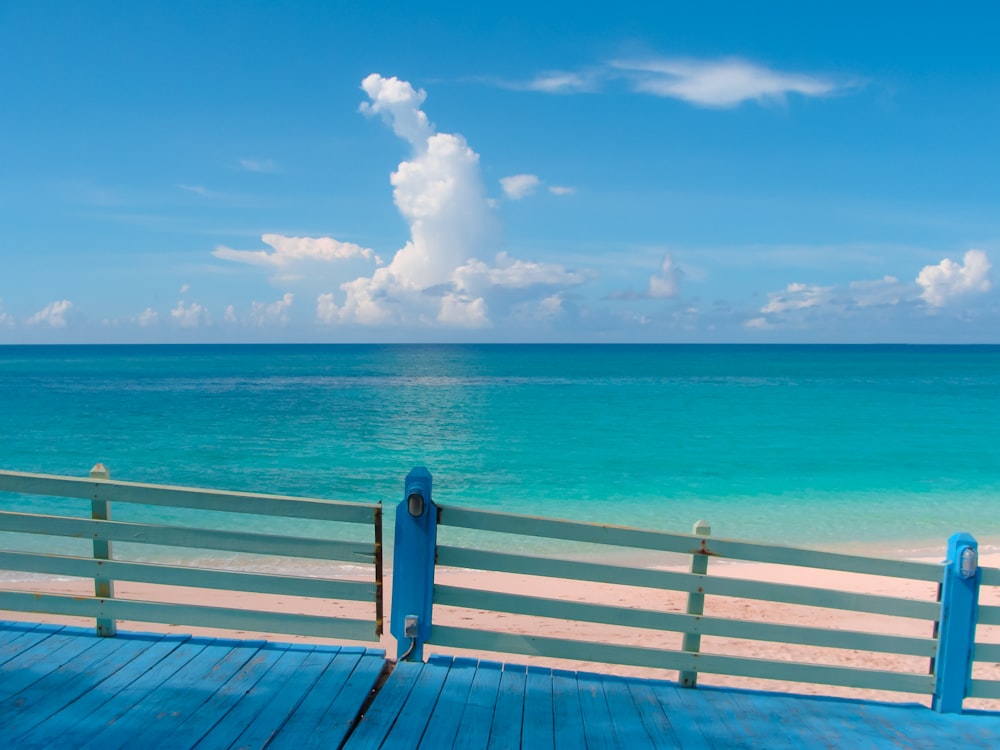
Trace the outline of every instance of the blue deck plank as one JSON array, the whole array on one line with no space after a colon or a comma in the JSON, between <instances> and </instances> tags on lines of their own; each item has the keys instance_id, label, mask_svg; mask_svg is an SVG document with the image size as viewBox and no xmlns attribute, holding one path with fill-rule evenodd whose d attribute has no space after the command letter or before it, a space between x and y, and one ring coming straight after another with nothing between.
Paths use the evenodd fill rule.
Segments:
<instances>
[{"instance_id":1,"label":"blue deck plank","mask_svg":"<svg viewBox=\"0 0 1000 750\"><path fill-rule=\"evenodd\" d=\"M577 750L587 746L583 725L579 690L576 673L566 670L553 670L552 674L554 733L554 747L558 750Z\"/></svg>"},{"instance_id":2,"label":"blue deck plank","mask_svg":"<svg viewBox=\"0 0 1000 750\"><path fill-rule=\"evenodd\" d=\"M419 747L429 750L454 746L459 724L471 687L478 663L477 659L432 656L427 660L430 667L448 669L446 679L430 717Z\"/></svg>"},{"instance_id":3,"label":"blue deck plank","mask_svg":"<svg viewBox=\"0 0 1000 750\"><path fill-rule=\"evenodd\" d=\"M522 750L547 750L555 746L552 671L549 667L529 666L526 673L524 703L524 715L522 724L521 743Z\"/></svg>"},{"instance_id":4,"label":"blue deck plank","mask_svg":"<svg viewBox=\"0 0 1000 750\"><path fill-rule=\"evenodd\" d=\"M343 679L340 690L327 692L327 683L320 681L291 718L275 741L269 746L269 750L281 750L285 748L303 750L340 747L357 720L358 714L383 672L385 665L384 652L373 650L367 652L361 650L357 652L341 653L323 675L326 680ZM313 705L320 713L313 713ZM355 665L347 671L349 664Z\"/></svg>"},{"instance_id":5,"label":"blue deck plank","mask_svg":"<svg viewBox=\"0 0 1000 750\"><path fill-rule=\"evenodd\" d=\"M261 650L272 650L278 652L277 657L263 677L248 687L227 714L195 746L201 749L216 748L229 748L243 732L263 714L270 712L270 704L282 691L289 680L314 649L310 646L279 644L268 644ZM261 725L257 725L256 731L261 731Z\"/></svg>"},{"instance_id":6,"label":"blue deck plank","mask_svg":"<svg viewBox=\"0 0 1000 750\"><path fill-rule=\"evenodd\" d=\"M159 742L148 746L149 750L160 748L167 750L193 747L220 722L239 701L243 695L261 680L283 654L283 649L266 648L266 645L255 650L251 657L233 677L222 685L218 690Z\"/></svg>"},{"instance_id":7,"label":"blue deck plank","mask_svg":"<svg viewBox=\"0 0 1000 750\"><path fill-rule=\"evenodd\" d=\"M124 640L101 638L96 641L95 645L70 662L62 665L36 682L0 704L0 736L9 737L29 731L81 697L99 681L134 659L152 643L162 639L163 635L152 635L147 638L135 638Z\"/></svg>"},{"instance_id":8,"label":"blue deck plank","mask_svg":"<svg viewBox=\"0 0 1000 750\"><path fill-rule=\"evenodd\" d=\"M629 750L639 750L643 748L653 748L658 747L646 730L641 712L629 688L629 680L620 677L603 676L601 680L614 732L620 746Z\"/></svg>"},{"instance_id":9,"label":"blue deck plank","mask_svg":"<svg viewBox=\"0 0 1000 750\"><path fill-rule=\"evenodd\" d=\"M627 686L643 726L656 748L678 747L682 744L660 702L657 698L650 684L646 680L632 679L627 681ZM695 750L700 746L692 741L691 746Z\"/></svg>"},{"instance_id":10,"label":"blue deck plank","mask_svg":"<svg viewBox=\"0 0 1000 750\"><path fill-rule=\"evenodd\" d=\"M496 706L502 671L502 663L484 660L479 663L472 681L467 701L460 720L454 746L471 750L486 749L488 745Z\"/></svg>"},{"instance_id":11,"label":"blue deck plank","mask_svg":"<svg viewBox=\"0 0 1000 750\"><path fill-rule=\"evenodd\" d=\"M381 748L396 748L407 750L418 747L448 674L450 670L448 666L437 664L425 664L406 700L401 713L402 720L396 721L383 741Z\"/></svg>"},{"instance_id":12,"label":"blue deck plank","mask_svg":"<svg viewBox=\"0 0 1000 750\"><path fill-rule=\"evenodd\" d=\"M584 731L588 748L599 748L611 750L624 750L615 731L614 722L608 704L601 675L587 672L579 672L577 678L577 683Z\"/></svg>"},{"instance_id":13,"label":"blue deck plank","mask_svg":"<svg viewBox=\"0 0 1000 750\"><path fill-rule=\"evenodd\" d=\"M146 652L154 654L155 660L143 660L136 669L124 669L100 682L81 699L67 707L42 724L36 732L32 732L23 747L45 747L54 742L61 742L66 746L80 747L96 734L121 719L149 693L168 680L204 647L205 643L185 639L175 642L165 639L165 648L160 650L154 648ZM124 684L113 678L123 673Z\"/></svg>"},{"instance_id":14,"label":"blue deck plank","mask_svg":"<svg viewBox=\"0 0 1000 750\"><path fill-rule=\"evenodd\" d=\"M85 692L74 701L56 712L37 725L20 734L12 733L10 738L18 748L31 749L57 746L58 742L67 742L74 738L86 738L86 726L98 726L101 714L109 711L108 706L120 704L118 696L149 670L160 664L183 643L188 640L189 636L166 636L150 642L133 657L105 663L102 670L90 676L84 684ZM112 640L123 645L133 641L131 637L120 635Z\"/></svg>"},{"instance_id":15,"label":"blue deck plank","mask_svg":"<svg viewBox=\"0 0 1000 750\"><path fill-rule=\"evenodd\" d=\"M345 750L378 750L391 730L424 668L424 664L419 662L401 662L396 664L392 673L364 715L360 720L345 746Z\"/></svg>"},{"instance_id":16,"label":"blue deck plank","mask_svg":"<svg viewBox=\"0 0 1000 750\"><path fill-rule=\"evenodd\" d=\"M526 669L523 665L504 665L488 748L492 750L503 750L520 746L524 717L524 706L526 687Z\"/></svg>"},{"instance_id":17,"label":"blue deck plank","mask_svg":"<svg viewBox=\"0 0 1000 750\"><path fill-rule=\"evenodd\" d=\"M50 671L76 659L80 654L97 644L97 638L84 638L72 633L58 632L32 645L30 649L23 651L17 656L0 665L0 702L4 702L41 679Z\"/></svg>"},{"instance_id":18,"label":"blue deck plank","mask_svg":"<svg viewBox=\"0 0 1000 750\"><path fill-rule=\"evenodd\" d=\"M314 687L330 663L336 656L336 652L328 649L317 649L306 656L304 660L292 671L264 710L260 711L256 717L237 738L233 746L247 748L267 748L278 732L282 730L289 717Z\"/></svg>"},{"instance_id":19,"label":"blue deck plank","mask_svg":"<svg viewBox=\"0 0 1000 750\"><path fill-rule=\"evenodd\" d=\"M361 660L362 653L339 654L328 660L313 689L308 692L285 723L280 736L276 738L269 747L273 750L284 747L302 748L307 744L320 724L331 702L335 700L343 689L350 675ZM335 747L337 743L330 743Z\"/></svg>"},{"instance_id":20,"label":"blue deck plank","mask_svg":"<svg viewBox=\"0 0 1000 750\"><path fill-rule=\"evenodd\" d=\"M171 679L162 681L143 695L130 709L90 737L87 742L79 746L79 750L108 750L156 742L159 738L168 734L190 713L203 703L210 695L213 675L221 672L223 677L231 676L247 660L244 652L235 641L221 639L203 642L193 655L171 675Z\"/></svg>"}]
</instances>

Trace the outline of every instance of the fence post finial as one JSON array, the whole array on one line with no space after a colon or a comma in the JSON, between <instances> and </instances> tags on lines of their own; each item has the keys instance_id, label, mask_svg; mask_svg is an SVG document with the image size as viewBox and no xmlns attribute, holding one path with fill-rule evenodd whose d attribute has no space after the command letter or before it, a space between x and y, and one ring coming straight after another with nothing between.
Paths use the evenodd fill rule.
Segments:
<instances>
[{"instance_id":1,"label":"fence post finial","mask_svg":"<svg viewBox=\"0 0 1000 750\"><path fill-rule=\"evenodd\" d=\"M390 631L397 642L397 659L401 661L406 659L423 660L423 644L430 638L436 543L436 534L438 510L431 497L432 479L430 472L425 467L416 467L406 476L404 496L396 509L393 561L393 574Z\"/></svg>"},{"instance_id":2,"label":"fence post finial","mask_svg":"<svg viewBox=\"0 0 1000 750\"><path fill-rule=\"evenodd\" d=\"M956 533L949 538L947 558L944 562L938 647L935 662L935 685L931 708L942 713L960 713L970 684L978 609L979 586L981 575L978 565L978 543L969 533Z\"/></svg>"}]
</instances>

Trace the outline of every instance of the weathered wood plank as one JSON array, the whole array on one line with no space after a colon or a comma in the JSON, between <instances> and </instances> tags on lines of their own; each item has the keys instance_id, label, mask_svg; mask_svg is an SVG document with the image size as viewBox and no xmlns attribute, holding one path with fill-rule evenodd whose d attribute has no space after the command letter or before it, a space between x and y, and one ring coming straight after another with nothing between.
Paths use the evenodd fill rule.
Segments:
<instances>
[{"instance_id":1,"label":"weathered wood plank","mask_svg":"<svg viewBox=\"0 0 1000 750\"><path fill-rule=\"evenodd\" d=\"M54 634L47 638L36 643L33 647L0 665L0 704L7 702L15 695L41 680L45 675L47 670L61 666L77 658L88 649L96 645L96 640L80 639L69 633L62 632Z\"/></svg>"},{"instance_id":2,"label":"weathered wood plank","mask_svg":"<svg viewBox=\"0 0 1000 750\"><path fill-rule=\"evenodd\" d=\"M1000 606L990 605L979 605L978 610L978 624L983 625L1000 625Z\"/></svg>"},{"instance_id":3,"label":"weathered wood plank","mask_svg":"<svg viewBox=\"0 0 1000 750\"><path fill-rule=\"evenodd\" d=\"M691 554L706 553L713 557L809 567L936 582L941 579L941 565L937 564L820 551L803 548L763 544L609 525L529 516L440 505L440 525L528 536L534 536L605 545Z\"/></svg>"},{"instance_id":4,"label":"weathered wood plank","mask_svg":"<svg viewBox=\"0 0 1000 750\"><path fill-rule=\"evenodd\" d=\"M728 578L716 575L699 575L683 572L634 568L616 565L566 560L536 556L486 551L438 545L438 566L495 571L687 592L702 591L706 594L754 599L928 620L932 621L940 614L940 605L935 602L896 597L848 592L804 586Z\"/></svg>"},{"instance_id":5,"label":"weathered wood plank","mask_svg":"<svg viewBox=\"0 0 1000 750\"><path fill-rule=\"evenodd\" d=\"M654 741L646 730L640 710L629 690L628 681L624 678L604 675L599 676L618 745L626 750L640 750L645 747L654 750L664 746Z\"/></svg>"},{"instance_id":6,"label":"weathered wood plank","mask_svg":"<svg viewBox=\"0 0 1000 750\"><path fill-rule=\"evenodd\" d=\"M267 494L224 491L208 489L107 480L96 481L92 479L7 471L0 471L0 491L45 496L97 499L119 502L244 513L249 514L361 523L372 523L372 512L381 506L376 504L338 501Z\"/></svg>"},{"instance_id":7,"label":"weathered wood plank","mask_svg":"<svg viewBox=\"0 0 1000 750\"><path fill-rule=\"evenodd\" d=\"M980 584L984 586L996 586L1000 587L1000 568L980 567L981 576L980 580Z\"/></svg>"},{"instance_id":8,"label":"weathered wood plank","mask_svg":"<svg viewBox=\"0 0 1000 750\"><path fill-rule=\"evenodd\" d=\"M0 530L41 535L118 541L165 546L217 550L315 559L373 563L375 559L374 543L322 539L309 537L295 537L254 532L234 531L116 521L111 521L0 511Z\"/></svg>"},{"instance_id":9,"label":"weathered wood plank","mask_svg":"<svg viewBox=\"0 0 1000 750\"><path fill-rule=\"evenodd\" d=\"M93 675L80 686L85 688L78 698L33 727L15 727L8 736L13 745L24 750L82 744L92 732L100 730L102 722L114 719L113 708L127 709L137 699L131 687L148 675L147 680L160 676L164 679L177 667L178 658L168 658L181 646L189 640L190 636L163 636L147 643L133 658L105 664L106 668ZM120 634L113 639L100 639L121 646L132 640L148 640L148 636ZM77 637L97 639L95 634L74 628Z\"/></svg>"},{"instance_id":10,"label":"weathered wood plank","mask_svg":"<svg viewBox=\"0 0 1000 750\"><path fill-rule=\"evenodd\" d=\"M358 601L374 601L376 590L374 581L345 580L231 571L116 560L96 560L92 558L34 553L0 551L0 569L86 578L92 578L100 574L116 580L223 590Z\"/></svg>"},{"instance_id":11,"label":"weathered wood plank","mask_svg":"<svg viewBox=\"0 0 1000 750\"><path fill-rule=\"evenodd\" d=\"M521 746L523 750L548 750L554 747L554 717L552 671L549 667L529 666L526 673L524 704L524 714L521 737Z\"/></svg>"},{"instance_id":12,"label":"weathered wood plank","mask_svg":"<svg viewBox=\"0 0 1000 750\"><path fill-rule=\"evenodd\" d=\"M682 743L663 707L653 691L651 684L644 680L626 680L625 682L639 715L640 720L656 748L680 747ZM696 743L686 743L683 747L697 747Z\"/></svg>"},{"instance_id":13,"label":"weathered wood plank","mask_svg":"<svg viewBox=\"0 0 1000 750\"><path fill-rule=\"evenodd\" d=\"M46 735L50 740L68 747L81 748L97 735L118 722L148 695L170 679L213 641L205 639L194 639L179 643L167 652L153 665L147 665L147 670L137 676L130 673L132 679L117 690L113 701L107 699L105 683L101 683L86 697L95 696L95 700L88 702L92 709L89 713L80 713L79 701L54 716L72 719L70 723L59 722L64 729L64 735L52 736L50 722L43 723L41 733L32 732L24 746L46 748L47 744L35 745Z\"/></svg>"},{"instance_id":14,"label":"weathered wood plank","mask_svg":"<svg viewBox=\"0 0 1000 750\"><path fill-rule=\"evenodd\" d=\"M0 645L0 664L16 656L31 644L38 642L61 630L64 626L38 623L29 623L23 629L5 624L0 630L5 636L4 640Z\"/></svg>"},{"instance_id":15,"label":"weathered wood plank","mask_svg":"<svg viewBox=\"0 0 1000 750\"><path fill-rule=\"evenodd\" d=\"M526 688L526 667L519 665L504 664L501 677L488 746L489 750L503 750L520 747L524 715L524 703Z\"/></svg>"},{"instance_id":16,"label":"weathered wood plank","mask_svg":"<svg viewBox=\"0 0 1000 750\"><path fill-rule=\"evenodd\" d=\"M172 675L170 681L164 681L148 692L125 713L91 736L87 742L79 746L81 750L96 750L100 748L107 750L151 744L168 735L180 724L183 718L201 706L221 684L232 677L246 662L257 649L244 647L237 641L220 639L206 645Z\"/></svg>"},{"instance_id":17,"label":"weathered wood plank","mask_svg":"<svg viewBox=\"0 0 1000 750\"><path fill-rule=\"evenodd\" d=\"M449 672L449 667L425 664L408 696L401 712L402 721L397 721L388 732L382 746L386 748L417 748L427 727L428 719L432 714Z\"/></svg>"},{"instance_id":18,"label":"weathered wood plank","mask_svg":"<svg viewBox=\"0 0 1000 750\"><path fill-rule=\"evenodd\" d=\"M280 733L268 746L268 750L315 750L340 747L357 718L357 714L381 675L385 665L382 652L372 652L357 648L344 648L331 662L313 688L306 696L282 728Z\"/></svg>"},{"instance_id":19,"label":"weathered wood plank","mask_svg":"<svg viewBox=\"0 0 1000 750\"><path fill-rule=\"evenodd\" d=\"M502 665L497 662L481 660L477 667L457 731L455 742L455 746L472 750L484 750L488 747L502 672Z\"/></svg>"},{"instance_id":20,"label":"weathered wood plank","mask_svg":"<svg viewBox=\"0 0 1000 750\"><path fill-rule=\"evenodd\" d=\"M334 654L327 650L317 648L307 654L304 660L289 671L288 676L274 696L267 704L266 710L261 710L236 739L231 747L260 748L269 747L272 741L283 728L289 716L318 682Z\"/></svg>"},{"instance_id":21,"label":"weathered wood plank","mask_svg":"<svg viewBox=\"0 0 1000 750\"><path fill-rule=\"evenodd\" d=\"M783 680L903 692L929 694L933 687L933 677L929 675L893 672L827 665L780 661L702 653L698 654L670 650L577 641L555 638L449 627L434 625L431 642L435 644L505 653L513 653L676 670L688 670L757 678Z\"/></svg>"},{"instance_id":22,"label":"weathered wood plank","mask_svg":"<svg viewBox=\"0 0 1000 750\"><path fill-rule=\"evenodd\" d=\"M296 635L340 638L359 641L378 641L373 621L293 613L120 599L109 600L54 594L0 591L0 610L101 618L170 624L181 624L229 630L257 632L277 632Z\"/></svg>"},{"instance_id":23,"label":"weathered wood plank","mask_svg":"<svg viewBox=\"0 0 1000 750\"><path fill-rule=\"evenodd\" d=\"M102 637L93 645L66 663L45 674L37 681L0 703L0 736L9 738L37 726L84 694L98 680L122 667L155 642L162 639L163 635L152 635L147 638L132 638L120 641Z\"/></svg>"},{"instance_id":24,"label":"weathered wood plank","mask_svg":"<svg viewBox=\"0 0 1000 750\"><path fill-rule=\"evenodd\" d=\"M463 709L466 704L478 663L478 659L433 655L428 658L427 667L447 671L446 679L431 713L419 747L425 750L455 747L455 739Z\"/></svg>"},{"instance_id":25,"label":"weathered wood plank","mask_svg":"<svg viewBox=\"0 0 1000 750\"><path fill-rule=\"evenodd\" d=\"M830 630L821 628L746 621L578 602L442 585L434 587L434 603L443 605L560 619L608 624L619 626L787 643L932 657L936 654L937 643L934 639L898 636L846 630Z\"/></svg>"},{"instance_id":26,"label":"weathered wood plank","mask_svg":"<svg viewBox=\"0 0 1000 750\"><path fill-rule=\"evenodd\" d=\"M272 702L280 700L280 696L288 685L290 693L295 693L293 680L289 686L290 679L316 648L308 644L267 644L263 650L274 650L278 652L278 657L267 671L265 679L259 679L245 690L231 709L200 741L196 748L228 748L235 745L239 737L253 726L255 733L263 731L266 735L268 722L283 721L285 716L271 706ZM259 718L261 723L256 723Z\"/></svg>"},{"instance_id":27,"label":"weathered wood plank","mask_svg":"<svg viewBox=\"0 0 1000 750\"><path fill-rule=\"evenodd\" d=\"M268 672L284 653L284 648L270 648L265 646L255 650L239 672L213 693L202 705L192 712L169 733L158 742L145 746L149 750L173 750L177 748L193 748L238 703L240 699L260 681L265 678Z\"/></svg>"},{"instance_id":28,"label":"weathered wood plank","mask_svg":"<svg viewBox=\"0 0 1000 750\"><path fill-rule=\"evenodd\" d=\"M973 679L970 684L969 697L980 698L1000 699L1000 680Z\"/></svg>"},{"instance_id":29,"label":"weathered wood plank","mask_svg":"<svg viewBox=\"0 0 1000 750\"><path fill-rule=\"evenodd\" d=\"M552 689L554 740L554 749L559 750L575 750L586 747L586 736L584 730L579 688L576 673L565 670L552 670Z\"/></svg>"},{"instance_id":30,"label":"weathered wood plank","mask_svg":"<svg viewBox=\"0 0 1000 750\"><path fill-rule=\"evenodd\" d=\"M974 649L974 661L985 662L1000 662L1000 643L992 643L976 642Z\"/></svg>"},{"instance_id":31,"label":"weathered wood plank","mask_svg":"<svg viewBox=\"0 0 1000 750\"><path fill-rule=\"evenodd\" d=\"M603 683L600 675L581 671L577 676L577 687L579 694L583 727L588 747L608 748L610 750L625 750L625 746L620 742L614 727L614 720L610 712L606 698Z\"/></svg>"},{"instance_id":32,"label":"weathered wood plank","mask_svg":"<svg viewBox=\"0 0 1000 750\"><path fill-rule=\"evenodd\" d=\"M379 750L394 725L425 666L418 662L400 662L396 666L391 675L359 722L345 745L345 750Z\"/></svg>"}]
</instances>

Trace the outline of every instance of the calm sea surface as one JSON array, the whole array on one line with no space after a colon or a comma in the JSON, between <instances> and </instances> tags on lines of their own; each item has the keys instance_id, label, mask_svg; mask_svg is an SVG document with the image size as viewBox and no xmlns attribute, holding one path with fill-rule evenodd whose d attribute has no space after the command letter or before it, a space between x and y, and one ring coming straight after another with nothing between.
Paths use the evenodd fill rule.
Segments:
<instances>
[{"instance_id":1,"label":"calm sea surface","mask_svg":"<svg viewBox=\"0 0 1000 750\"><path fill-rule=\"evenodd\" d=\"M699 517L710 520L715 535L798 544L869 549L874 553L939 551L950 532L967 529L990 546L1000 539L1000 347L790 346L346 346L126 346L0 347L0 468L83 476L99 460L119 479L394 503L401 499L403 478L412 465L425 464L433 474L439 502L687 532Z\"/></svg>"}]
</instances>

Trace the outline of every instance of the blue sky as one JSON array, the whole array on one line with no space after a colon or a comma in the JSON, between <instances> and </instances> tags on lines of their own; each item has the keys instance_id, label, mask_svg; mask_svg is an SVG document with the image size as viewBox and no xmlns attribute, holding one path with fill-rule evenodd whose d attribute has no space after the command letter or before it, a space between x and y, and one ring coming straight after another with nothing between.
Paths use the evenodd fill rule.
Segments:
<instances>
[{"instance_id":1,"label":"blue sky","mask_svg":"<svg viewBox=\"0 0 1000 750\"><path fill-rule=\"evenodd\" d=\"M1000 304L993 265L1000 256L1000 58L994 45L1000 14L991 3L966 3L946 11L939 3L620 3L589 9L575 3L379 3L379 9L333 2L92 3L0 1L0 254L0 343L326 341L1000 342Z\"/></svg>"}]
</instances>

